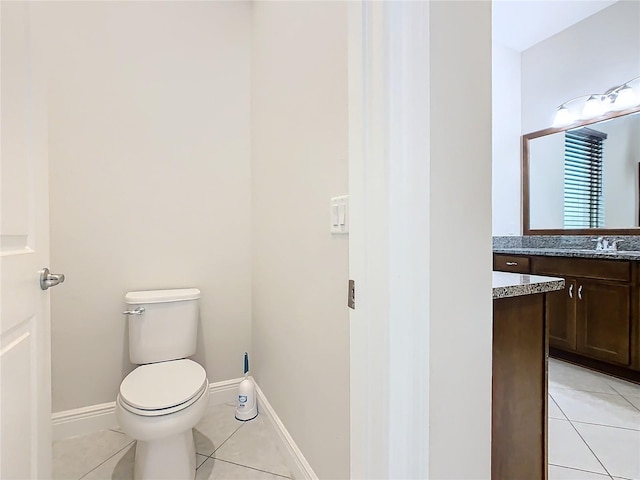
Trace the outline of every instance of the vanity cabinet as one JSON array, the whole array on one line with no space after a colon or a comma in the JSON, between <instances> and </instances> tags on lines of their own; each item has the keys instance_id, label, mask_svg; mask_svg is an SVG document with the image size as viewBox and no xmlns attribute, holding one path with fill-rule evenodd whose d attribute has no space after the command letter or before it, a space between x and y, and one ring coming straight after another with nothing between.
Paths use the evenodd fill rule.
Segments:
<instances>
[{"instance_id":1,"label":"vanity cabinet","mask_svg":"<svg viewBox=\"0 0 640 480\"><path fill-rule=\"evenodd\" d=\"M562 290L549 295L545 308L545 314L549 327L549 346L571 351L576 351L577 336L576 323L576 304L574 296L577 288L577 280L566 277L562 277L565 279L565 288Z\"/></svg>"},{"instance_id":2,"label":"vanity cabinet","mask_svg":"<svg viewBox=\"0 0 640 480\"><path fill-rule=\"evenodd\" d=\"M517 273L530 273L530 261L528 257L524 256L502 255L494 255L493 264L493 271L499 271Z\"/></svg>"},{"instance_id":3,"label":"vanity cabinet","mask_svg":"<svg viewBox=\"0 0 640 480\"><path fill-rule=\"evenodd\" d=\"M630 365L631 289L629 285L620 285L589 280L579 279L576 293L576 331L577 335L576 350L580 353L598 359L626 366Z\"/></svg>"},{"instance_id":4,"label":"vanity cabinet","mask_svg":"<svg viewBox=\"0 0 640 480\"><path fill-rule=\"evenodd\" d=\"M631 262L580 258L531 257L531 273L543 275L561 276L565 278L564 300L557 298L548 303L547 313L550 331L550 346L577 352L588 357L625 366L630 366L631 316Z\"/></svg>"},{"instance_id":5,"label":"vanity cabinet","mask_svg":"<svg viewBox=\"0 0 640 480\"><path fill-rule=\"evenodd\" d=\"M545 316L548 326L550 350L552 354L598 369L638 380L640 367L639 298L639 266L637 262L618 260L531 255L527 257L527 273L565 278L565 289L548 294L545 306ZM494 270L498 270L507 261L512 262L513 255L494 254Z\"/></svg>"}]
</instances>

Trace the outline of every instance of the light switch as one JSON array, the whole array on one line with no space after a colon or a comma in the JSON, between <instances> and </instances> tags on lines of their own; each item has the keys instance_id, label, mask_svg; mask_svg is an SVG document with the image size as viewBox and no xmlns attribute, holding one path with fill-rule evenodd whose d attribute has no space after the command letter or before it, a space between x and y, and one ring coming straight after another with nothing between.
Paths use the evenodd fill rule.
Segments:
<instances>
[{"instance_id":1,"label":"light switch","mask_svg":"<svg viewBox=\"0 0 640 480\"><path fill-rule=\"evenodd\" d=\"M348 234L348 219L349 215L348 200L348 195L343 196L333 197L330 200L330 209L331 215L330 230L332 234Z\"/></svg>"},{"instance_id":2,"label":"light switch","mask_svg":"<svg viewBox=\"0 0 640 480\"><path fill-rule=\"evenodd\" d=\"M339 224L339 206L332 203L331 208L331 223L332 227L337 227Z\"/></svg>"}]
</instances>

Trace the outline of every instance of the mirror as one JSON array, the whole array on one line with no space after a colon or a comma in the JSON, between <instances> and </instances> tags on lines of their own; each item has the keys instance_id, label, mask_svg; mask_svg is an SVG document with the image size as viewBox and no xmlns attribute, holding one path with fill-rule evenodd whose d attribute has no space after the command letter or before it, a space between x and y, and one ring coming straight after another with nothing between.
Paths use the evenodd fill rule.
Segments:
<instances>
[{"instance_id":1,"label":"mirror","mask_svg":"<svg viewBox=\"0 0 640 480\"><path fill-rule=\"evenodd\" d=\"M601 233L612 234L640 234L640 106L626 111L611 113L598 119L575 123L565 128L551 128L524 135L522 152L523 234L528 235L589 234ZM581 162L589 161L589 166Z\"/></svg>"}]
</instances>

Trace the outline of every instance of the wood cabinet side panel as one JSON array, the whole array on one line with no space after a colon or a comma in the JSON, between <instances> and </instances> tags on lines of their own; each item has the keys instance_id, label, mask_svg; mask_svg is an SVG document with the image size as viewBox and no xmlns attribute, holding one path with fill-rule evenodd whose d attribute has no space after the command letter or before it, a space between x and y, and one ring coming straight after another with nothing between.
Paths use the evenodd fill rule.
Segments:
<instances>
[{"instance_id":1,"label":"wood cabinet side panel","mask_svg":"<svg viewBox=\"0 0 640 480\"><path fill-rule=\"evenodd\" d=\"M546 478L546 368L547 360L546 334L544 318L544 295L539 294L494 300L493 348L492 455L492 479L523 478Z\"/></svg>"}]
</instances>

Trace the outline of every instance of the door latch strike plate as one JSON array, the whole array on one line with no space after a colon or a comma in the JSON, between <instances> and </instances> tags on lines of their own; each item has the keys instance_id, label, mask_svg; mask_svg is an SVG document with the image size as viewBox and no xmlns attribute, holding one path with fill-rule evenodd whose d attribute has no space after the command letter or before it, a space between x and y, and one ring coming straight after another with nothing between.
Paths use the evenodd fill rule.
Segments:
<instances>
[{"instance_id":1,"label":"door latch strike plate","mask_svg":"<svg viewBox=\"0 0 640 480\"><path fill-rule=\"evenodd\" d=\"M348 287L348 307L355 310L355 281L353 280L349 280Z\"/></svg>"}]
</instances>

